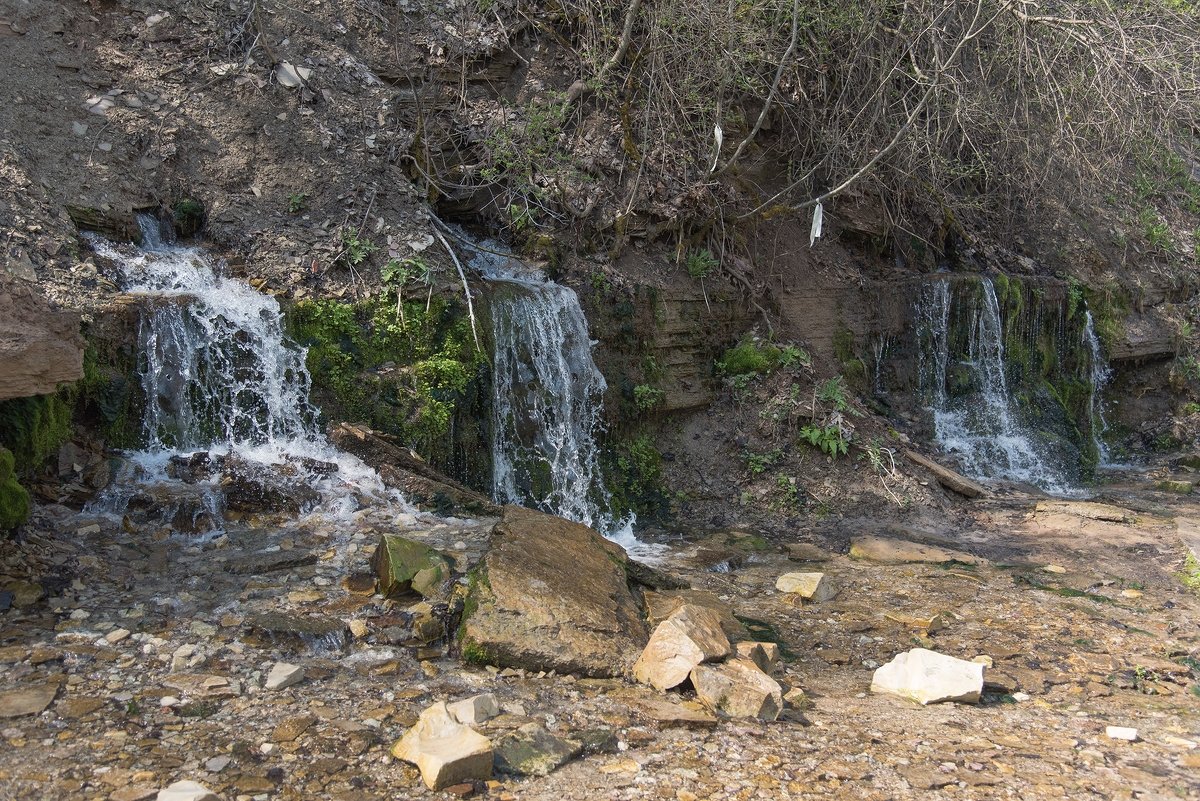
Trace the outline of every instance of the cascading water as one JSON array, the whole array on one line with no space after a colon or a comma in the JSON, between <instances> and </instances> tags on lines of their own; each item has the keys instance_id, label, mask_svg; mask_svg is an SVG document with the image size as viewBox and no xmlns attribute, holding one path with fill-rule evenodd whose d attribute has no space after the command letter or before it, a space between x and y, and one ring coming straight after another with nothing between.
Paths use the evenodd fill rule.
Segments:
<instances>
[{"instance_id":1,"label":"cascading water","mask_svg":"<svg viewBox=\"0 0 1200 801\"><path fill-rule=\"evenodd\" d=\"M1091 423L1092 438L1097 452L1099 465L1103 467L1113 466L1108 448L1103 438L1108 426L1104 411L1102 392L1112 377L1112 372L1103 355L1100 341L1096 333L1092 316L1089 310L1085 312L1084 340L1088 347L1090 355L1089 370L1089 381L1091 390L1088 399L1088 412Z\"/></svg>"},{"instance_id":2,"label":"cascading water","mask_svg":"<svg viewBox=\"0 0 1200 801\"><path fill-rule=\"evenodd\" d=\"M597 529L640 558L652 558L656 549L637 540L632 533L633 518L618 521L612 513L611 498L602 478L597 437L602 427L602 398L607 384L593 361L586 319L574 290L551 281L492 242L473 245L463 236L457 236L471 251L471 266L491 284L490 312L494 342L493 403L493 494L498 502L526 504Z\"/></svg>"},{"instance_id":3,"label":"cascading water","mask_svg":"<svg viewBox=\"0 0 1200 801\"><path fill-rule=\"evenodd\" d=\"M1022 424L1012 401L1005 373L1004 330L993 282L983 278L969 308L967 348L964 354L952 354L950 330L953 292L949 280L937 280L925 285L917 304L920 388L933 417L935 439L942 448L958 457L965 472L979 478L1002 478L1028 483L1057 494L1074 494L1071 487L1032 431ZM950 393L950 380L965 381L970 391Z\"/></svg>"},{"instance_id":4,"label":"cascading water","mask_svg":"<svg viewBox=\"0 0 1200 801\"><path fill-rule=\"evenodd\" d=\"M246 284L220 275L198 249L164 244L156 219L139 217L143 246L118 246L99 237L90 237L94 249L117 265L124 290L143 299L139 331L140 377L146 401L143 430L144 450L129 456L141 484L166 481L170 458L199 451L220 455L234 454L253 465L287 464L319 495L318 509L335 514L350 511L364 498L406 511L409 507L396 492L386 489L376 473L356 458L335 449L317 429L317 412L308 399L310 381L303 350L285 336L278 302ZM131 491L120 483L97 501L93 511L122 511ZM220 514L211 498L205 499L208 511Z\"/></svg>"}]
</instances>

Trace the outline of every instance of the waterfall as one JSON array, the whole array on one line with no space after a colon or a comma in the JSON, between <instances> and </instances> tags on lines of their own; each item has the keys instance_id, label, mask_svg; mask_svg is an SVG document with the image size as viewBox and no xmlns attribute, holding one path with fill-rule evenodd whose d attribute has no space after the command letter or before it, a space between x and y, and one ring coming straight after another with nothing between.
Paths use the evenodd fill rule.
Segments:
<instances>
[{"instance_id":1,"label":"waterfall","mask_svg":"<svg viewBox=\"0 0 1200 801\"><path fill-rule=\"evenodd\" d=\"M93 249L116 264L123 290L142 299L139 327L140 379L145 398L142 439L146 449L131 456L141 475L161 481L171 457L203 450L222 455L236 451L240 458L270 466L290 462L301 467L302 478L321 493L326 510L347 511L363 496L407 508L400 496L384 487L377 474L359 460L334 448L317 428L317 411L308 398L311 379L305 364L306 351L286 337L278 301L243 282L221 275L201 249L164 243L155 218L139 216L143 246L117 245L89 234ZM337 464L336 472L318 465Z\"/></svg>"},{"instance_id":2,"label":"waterfall","mask_svg":"<svg viewBox=\"0 0 1200 801\"><path fill-rule=\"evenodd\" d=\"M611 496L603 481L597 437L602 431L602 400L607 384L593 360L586 319L575 291L547 279L540 271L525 264L492 241L473 243L459 232L455 236L471 250L470 266L485 277L491 287L490 312L494 345L493 394L493 495L498 502L528 505L592 527L625 547L632 555L651 559L656 549L638 541L632 534L633 517L619 521L613 514Z\"/></svg>"},{"instance_id":3,"label":"waterfall","mask_svg":"<svg viewBox=\"0 0 1200 801\"><path fill-rule=\"evenodd\" d=\"M985 278L978 283L979 292L971 295L968 309L957 309L967 314L967 339L965 352L955 351L951 329L953 291L948 280L936 280L925 286L917 302L916 313L919 348L918 379L925 402L932 415L936 442L945 450L958 458L965 473L981 478L1002 478L1032 484L1052 493L1067 494L1073 492L1063 474L1030 429L1022 423L1009 391L1005 371L1004 328L993 283Z\"/></svg>"},{"instance_id":4,"label":"waterfall","mask_svg":"<svg viewBox=\"0 0 1200 801\"><path fill-rule=\"evenodd\" d=\"M1092 438L1097 451L1100 466L1107 467L1112 465L1109 451L1103 437L1108 427L1104 412L1102 392L1112 377L1112 372L1103 355L1100 342L1095 330L1091 311L1085 311L1084 341L1088 346L1090 355L1089 368L1090 393L1088 399L1088 409Z\"/></svg>"}]
</instances>

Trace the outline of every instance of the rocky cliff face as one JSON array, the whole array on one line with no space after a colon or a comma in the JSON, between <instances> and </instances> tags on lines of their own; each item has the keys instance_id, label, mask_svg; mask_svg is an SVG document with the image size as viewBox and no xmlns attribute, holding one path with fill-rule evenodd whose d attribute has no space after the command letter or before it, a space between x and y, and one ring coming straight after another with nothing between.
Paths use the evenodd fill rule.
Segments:
<instances>
[{"instance_id":1,"label":"rocky cliff face","mask_svg":"<svg viewBox=\"0 0 1200 801\"><path fill-rule=\"evenodd\" d=\"M0 272L0 400L52 393L60 383L75 381L83 377L83 339L79 331L79 317L76 312L54 309L32 284Z\"/></svg>"}]
</instances>

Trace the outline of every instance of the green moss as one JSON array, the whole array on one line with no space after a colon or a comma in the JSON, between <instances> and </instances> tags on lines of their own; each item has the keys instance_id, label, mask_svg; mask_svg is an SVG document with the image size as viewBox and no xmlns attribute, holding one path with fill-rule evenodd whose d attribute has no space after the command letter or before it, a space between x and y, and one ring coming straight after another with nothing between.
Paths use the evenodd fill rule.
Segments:
<instances>
[{"instance_id":1,"label":"green moss","mask_svg":"<svg viewBox=\"0 0 1200 801\"><path fill-rule=\"evenodd\" d=\"M15 461L12 453L4 448L0 448L0 532L10 531L25 522L28 517L30 508L30 499L26 490L18 483L15 471Z\"/></svg>"},{"instance_id":2,"label":"green moss","mask_svg":"<svg viewBox=\"0 0 1200 801\"><path fill-rule=\"evenodd\" d=\"M428 306L418 299L404 304L403 316L397 313L395 296L382 294L357 303L333 301L303 301L286 312L289 334L308 349L307 366L313 378L314 397L326 415L365 423L378 430L395 435L444 472L477 485L484 483L487 465L487 361L483 352L475 349L467 314L457 303L434 297Z\"/></svg>"},{"instance_id":3,"label":"green moss","mask_svg":"<svg viewBox=\"0 0 1200 801\"><path fill-rule=\"evenodd\" d=\"M781 353L779 348L769 343L760 343L748 338L725 352L717 362L717 369L725 376L756 375L769 373L778 363Z\"/></svg>"},{"instance_id":4,"label":"green moss","mask_svg":"<svg viewBox=\"0 0 1200 801\"><path fill-rule=\"evenodd\" d=\"M184 237L192 237L199 233L203 227L206 219L206 210L204 204L195 198L185 197L176 201L172 207L175 226L179 234Z\"/></svg>"},{"instance_id":5,"label":"green moss","mask_svg":"<svg viewBox=\"0 0 1200 801\"><path fill-rule=\"evenodd\" d=\"M73 397L73 391L65 390L61 393L0 401L0 445L10 450L15 460L16 472L22 475L35 471L50 456L56 453L59 447L70 438L72 418L71 401Z\"/></svg>"},{"instance_id":6,"label":"green moss","mask_svg":"<svg viewBox=\"0 0 1200 801\"><path fill-rule=\"evenodd\" d=\"M633 511L643 517L662 517L670 504L665 491L663 477L662 456L649 435L642 433L617 442L612 454L606 461L606 483L611 493L613 510L619 517Z\"/></svg>"}]
</instances>

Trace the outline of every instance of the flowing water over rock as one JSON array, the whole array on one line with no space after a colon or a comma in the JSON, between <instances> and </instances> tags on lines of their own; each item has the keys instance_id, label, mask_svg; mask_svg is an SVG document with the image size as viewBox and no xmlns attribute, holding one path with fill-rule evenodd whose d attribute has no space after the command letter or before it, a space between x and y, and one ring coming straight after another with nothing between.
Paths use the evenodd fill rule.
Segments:
<instances>
[{"instance_id":1,"label":"flowing water over rock","mask_svg":"<svg viewBox=\"0 0 1200 801\"><path fill-rule=\"evenodd\" d=\"M640 557L650 556L653 550L632 535L633 517L619 521L613 513L611 497L603 481L597 437L602 430L601 411L606 382L593 361L587 323L576 293L506 253L493 241L472 248L471 264L492 286L490 310L494 343L493 408L493 494L498 502L528 505L595 528Z\"/></svg>"},{"instance_id":2,"label":"flowing water over rock","mask_svg":"<svg viewBox=\"0 0 1200 801\"><path fill-rule=\"evenodd\" d=\"M932 415L936 440L943 449L957 457L966 473L979 478L1002 478L1032 484L1054 494L1074 494L1063 464L1041 436L1026 423L1008 385L1005 345L1006 332L993 282L985 278L978 282L978 291L955 292L950 280L933 280L924 286L916 306L920 390ZM956 327L967 336L952 336Z\"/></svg>"},{"instance_id":3,"label":"flowing water over rock","mask_svg":"<svg viewBox=\"0 0 1200 801\"><path fill-rule=\"evenodd\" d=\"M1103 355L1100 341L1095 330L1093 318L1090 311L1085 311L1084 340L1091 356L1089 374L1091 390L1088 401L1088 412L1092 427L1092 438L1098 455L1099 467L1114 467L1104 436L1109 426L1105 417L1102 392L1112 378L1112 372Z\"/></svg>"},{"instance_id":4,"label":"flowing water over rock","mask_svg":"<svg viewBox=\"0 0 1200 801\"><path fill-rule=\"evenodd\" d=\"M407 504L361 461L332 447L317 427L317 411L308 398L310 382L303 350L285 336L278 302L244 283L221 275L200 250L163 243L156 220L142 216L143 246L117 245L93 236L93 248L118 266L125 291L143 300L138 339L140 358L139 373L146 400L142 438L145 449L132 455L114 485L93 503L90 511L125 514L131 503L164 507L176 529L195 534L195 520L202 514L218 522L230 506L260 502L270 511L346 515L365 502L407 510ZM220 525L203 524L202 532L220 531ZM191 462L202 462L205 469L198 476Z\"/></svg>"}]
</instances>

